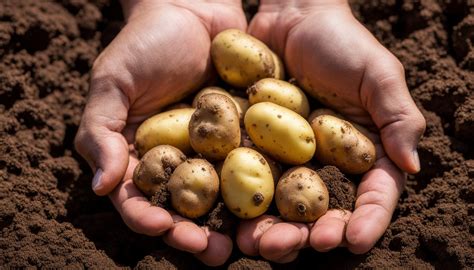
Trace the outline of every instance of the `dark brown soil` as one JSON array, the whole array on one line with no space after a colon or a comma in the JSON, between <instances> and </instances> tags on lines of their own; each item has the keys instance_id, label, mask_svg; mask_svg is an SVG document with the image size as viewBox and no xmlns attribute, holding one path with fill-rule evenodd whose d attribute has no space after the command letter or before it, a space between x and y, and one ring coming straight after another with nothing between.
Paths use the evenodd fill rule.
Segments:
<instances>
[{"instance_id":1,"label":"dark brown soil","mask_svg":"<svg viewBox=\"0 0 474 270\"><path fill-rule=\"evenodd\" d=\"M25 0L5 0L0 3L0 265L7 268L34 267L75 267L108 268L121 266L141 268L204 268L193 256L168 248L160 239L135 234L125 226L107 198L94 196L90 187L92 175L87 165L73 149L73 139L79 123L88 87L89 71L96 56L117 32L122 24L121 13L116 0L65 0L47 1ZM474 84L474 2L461 0L420 1L402 0L352 0L353 11L370 31L405 64L408 87L429 123L419 146L422 172L410 177L389 229L373 249L365 255L354 255L342 248L326 253L318 253L310 249L303 250L297 260L288 265L273 264L258 258L247 258L235 250L225 267L234 269L313 268L317 265L324 269L359 268L433 268L443 269L474 268L474 152L473 148ZM255 11L254 1L247 1L251 13ZM336 207L347 207L336 203Z\"/></svg>"}]
</instances>

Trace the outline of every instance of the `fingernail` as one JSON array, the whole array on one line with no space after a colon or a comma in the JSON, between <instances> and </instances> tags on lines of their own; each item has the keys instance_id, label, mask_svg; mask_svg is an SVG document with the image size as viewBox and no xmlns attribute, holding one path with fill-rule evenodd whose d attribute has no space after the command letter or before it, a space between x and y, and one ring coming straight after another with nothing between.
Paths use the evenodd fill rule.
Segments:
<instances>
[{"instance_id":1,"label":"fingernail","mask_svg":"<svg viewBox=\"0 0 474 270\"><path fill-rule=\"evenodd\" d=\"M101 168L99 168L97 169L92 181L92 188L95 192L101 185L101 183L103 172Z\"/></svg>"},{"instance_id":2,"label":"fingernail","mask_svg":"<svg viewBox=\"0 0 474 270\"><path fill-rule=\"evenodd\" d=\"M413 159L415 166L416 172L419 172L420 171L420 167L421 167L418 153L416 149L413 152Z\"/></svg>"}]
</instances>

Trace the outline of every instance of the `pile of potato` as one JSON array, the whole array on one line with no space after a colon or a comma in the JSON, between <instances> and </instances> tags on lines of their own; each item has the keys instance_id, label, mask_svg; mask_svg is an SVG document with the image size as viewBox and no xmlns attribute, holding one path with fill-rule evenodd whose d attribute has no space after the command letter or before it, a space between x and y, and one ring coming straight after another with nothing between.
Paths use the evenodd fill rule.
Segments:
<instances>
[{"instance_id":1,"label":"pile of potato","mask_svg":"<svg viewBox=\"0 0 474 270\"><path fill-rule=\"evenodd\" d=\"M164 188L170 192L172 208L187 218L196 218L204 215L211 210L220 194L227 208L240 219L251 219L265 213L274 199L283 220L299 222L313 222L327 211L329 199L327 187L316 172L304 165L315 156L318 161L324 164L337 166L341 171L352 174L364 173L373 166L375 159L375 148L373 143L357 128L329 109L317 109L310 115L310 105L304 92L294 84L284 81L284 68L280 59L262 42L238 30L231 29L219 33L212 42L211 54L214 65L221 78L230 85L239 89L246 89L248 98L234 96L220 87L206 87L196 94L191 106L182 104L173 109L158 114L144 121L136 132L136 148L141 159L134 172L133 182L145 195L152 196ZM290 168L282 174L282 167Z\"/></svg>"}]
</instances>

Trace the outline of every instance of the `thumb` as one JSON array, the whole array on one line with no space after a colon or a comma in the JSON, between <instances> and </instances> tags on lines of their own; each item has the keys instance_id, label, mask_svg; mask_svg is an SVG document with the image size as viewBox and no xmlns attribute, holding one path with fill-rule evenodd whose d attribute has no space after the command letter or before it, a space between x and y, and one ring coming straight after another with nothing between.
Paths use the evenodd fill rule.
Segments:
<instances>
[{"instance_id":1,"label":"thumb","mask_svg":"<svg viewBox=\"0 0 474 270\"><path fill-rule=\"evenodd\" d=\"M389 157L396 163L399 168L409 173L417 173L420 169L420 163L417 150L417 144L425 129L426 123L424 118L411 97L406 84L403 65L394 56L385 51L383 56L374 57L374 61L368 64L365 71L361 86L361 99L362 101L381 133L381 137L384 148Z\"/></svg>"},{"instance_id":2,"label":"thumb","mask_svg":"<svg viewBox=\"0 0 474 270\"><path fill-rule=\"evenodd\" d=\"M129 101L122 91L110 80L106 78L100 78L92 80L88 99L75 140L75 145L76 149L87 161L95 173L92 183L92 188L97 195L105 195L112 191L124 176L129 161L128 144L124 136L120 133L126 124Z\"/></svg>"}]
</instances>

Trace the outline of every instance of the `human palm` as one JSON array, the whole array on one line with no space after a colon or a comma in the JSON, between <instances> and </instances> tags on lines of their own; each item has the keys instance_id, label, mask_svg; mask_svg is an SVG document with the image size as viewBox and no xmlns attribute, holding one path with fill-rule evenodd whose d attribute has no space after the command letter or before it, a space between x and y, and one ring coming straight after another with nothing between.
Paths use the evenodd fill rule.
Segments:
<instances>
[{"instance_id":1,"label":"human palm","mask_svg":"<svg viewBox=\"0 0 474 270\"><path fill-rule=\"evenodd\" d=\"M313 1L309 4L279 3L282 1L262 1L259 11L249 26L249 32L266 43L282 57L289 72L305 90L324 104L336 110L354 122L368 127L373 133L369 135L376 144L377 152L377 160L373 168L364 175L357 191L357 198L354 212L335 210L330 210L313 225L307 227L303 224L285 223L275 217L266 216L252 221L245 222L240 226L238 243L243 252L251 255L260 254L269 259L282 262L292 261L297 255L298 250L309 245L320 251L327 251L338 246L347 246L353 253L365 253L372 247L388 226L405 182L405 175L399 168L412 174L419 170L419 163L416 151L417 142L424 129L425 122L410 96L405 82L403 68L399 61L372 36L352 15L349 7L345 1ZM285 231L285 242L280 238ZM328 2L318 6L317 2Z\"/></svg>"}]
</instances>

